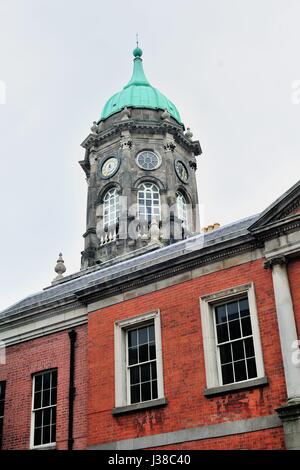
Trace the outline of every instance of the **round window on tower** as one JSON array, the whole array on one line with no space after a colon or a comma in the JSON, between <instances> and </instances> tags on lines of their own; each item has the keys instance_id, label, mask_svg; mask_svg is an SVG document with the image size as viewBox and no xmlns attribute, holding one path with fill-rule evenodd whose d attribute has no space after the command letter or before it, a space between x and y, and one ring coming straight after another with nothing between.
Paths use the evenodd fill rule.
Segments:
<instances>
[{"instance_id":1,"label":"round window on tower","mask_svg":"<svg viewBox=\"0 0 300 470\"><path fill-rule=\"evenodd\" d=\"M136 158L137 165L142 169L145 170L153 170L157 169L160 165L161 164L161 160L159 156L153 152L146 150L148 151L143 151L138 154Z\"/></svg>"}]
</instances>

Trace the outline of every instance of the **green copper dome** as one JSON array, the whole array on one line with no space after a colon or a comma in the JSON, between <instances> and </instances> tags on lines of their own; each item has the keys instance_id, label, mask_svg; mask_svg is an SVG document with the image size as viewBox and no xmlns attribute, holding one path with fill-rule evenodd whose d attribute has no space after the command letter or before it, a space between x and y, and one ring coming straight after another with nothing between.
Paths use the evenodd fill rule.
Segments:
<instances>
[{"instance_id":1,"label":"green copper dome","mask_svg":"<svg viewBox=\"0 0 300 470\"><path fill-rule=\"evenodd\" d=\"M131 79L125 87L119 92L114 95L108 100L103 109L100 120L104 120L110 116L120 111L125 107L132 108L145 108L167 110L171 116L181 124L181 119L178 111L174 104L169 100L159 91L150 85L145 75L141 58L142 54L142 50L138 47L133 50L134 64L133 73Z\"/></svg>"}]
</instances>

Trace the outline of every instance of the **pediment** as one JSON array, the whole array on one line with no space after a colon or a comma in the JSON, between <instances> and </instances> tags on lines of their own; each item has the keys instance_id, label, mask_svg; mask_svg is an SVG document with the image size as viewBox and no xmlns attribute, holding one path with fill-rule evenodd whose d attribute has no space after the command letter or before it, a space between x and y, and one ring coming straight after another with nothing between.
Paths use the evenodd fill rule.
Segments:
<instances>
[{"instance_id":1,"label":"pediment","mask_svg":"<svg viewBox=\"0 0 300 470\"><path fill-rule=\"evenodd\" d=\"M295 216L300 216L300 180L282 195L263 211L253 225L249 227L249 232L254 232L265 228L275 224L282 221L291 219Z\"/></svg>"}]
</instances>

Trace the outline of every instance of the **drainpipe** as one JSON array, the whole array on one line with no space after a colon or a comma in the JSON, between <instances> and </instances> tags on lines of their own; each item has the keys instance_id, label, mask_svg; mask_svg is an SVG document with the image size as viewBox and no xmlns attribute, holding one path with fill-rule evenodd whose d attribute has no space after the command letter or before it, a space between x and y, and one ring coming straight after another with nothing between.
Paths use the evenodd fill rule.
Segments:
<instances>
[{"instance_id":1,"label":"drainpipe","mask_svg":"<svg viewBox=\"0 0 300 470\"><path fill-rule=\"evenodd\" d=\"M68 332L70 343L70 354L69 377L69 405L68 428L68 450L73 450L73 445L74 441L73 434L73 428L74 406L74 402L75 398L76 388L74 384L75 368L75 350L77 334L76 330L72 330Z\"/></svg>"}]
</instances>

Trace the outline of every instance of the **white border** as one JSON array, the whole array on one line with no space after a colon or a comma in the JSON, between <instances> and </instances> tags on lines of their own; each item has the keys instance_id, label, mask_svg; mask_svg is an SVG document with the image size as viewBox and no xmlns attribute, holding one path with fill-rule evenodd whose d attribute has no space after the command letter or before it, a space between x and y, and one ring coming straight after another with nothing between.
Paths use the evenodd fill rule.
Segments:
<instances>
[{"instance_id":1,"label":"white border","mask_svg":"<svg viewBox=\"0 0 300 470\"><path fill-rule=\"evenodd\" d=\"M56 446L56 441L51 443L43 444L35 446L34 443L34 393L34 389L35 379L37 375L41 375L47 372L57 371L57 391L58 389L58 372L57 368L50 368L52 369L48 369L37 372L32 374L32 389L31 410L31 415L30 436L30 449L34 450L35 449L40 449L55 448ZM57 412L56 415L56 422L55 426L57 432ZM56 413L57 411L57 399L56 401Z\"/></svg>"},{"instance_id":2,"label":"white border","mask_svg":"<svg viewBox=\"0 0 300 470\"><path fill-rule=\"evenodd\" d=\"M115 353L115 407L122 407L128 405L130 405L128 397L128 383L126 367L126 331L130 328L144 324L154 319L155 336L157 372L158 398L164 398L163 367L162 358L161 328L160 315L160 311L158 310L153 312L143 314L130 318L124 320L116 321L114 327L114 339L115 343L114 347Z\"/></svg>"},{"instance_id":3,"label":"white border","mask_svg":"<svg viewBox=\"0 0 300 470\"><path fill-rule=\"evenodd\" d=\"M257 370L257 379L265 376L262 350L259 329L254 284L250 283L204 296L200 297L200 312L202 327L203 344L206 376L206 383L207 389L223 386L220 379L218 351L216 341L215 324L213 316L213 309L215 304L221 301L229 301L242 295L247 294L249 303L250 315L252 327L254 347ZM254 379L249 379L241 382L234 382L234 384L243 383Z\"/></svg>"}]
</instances>

